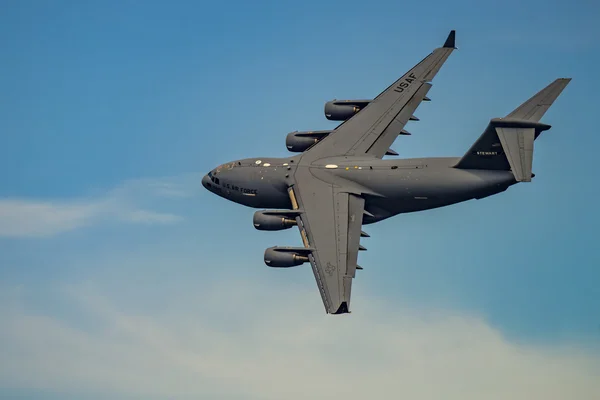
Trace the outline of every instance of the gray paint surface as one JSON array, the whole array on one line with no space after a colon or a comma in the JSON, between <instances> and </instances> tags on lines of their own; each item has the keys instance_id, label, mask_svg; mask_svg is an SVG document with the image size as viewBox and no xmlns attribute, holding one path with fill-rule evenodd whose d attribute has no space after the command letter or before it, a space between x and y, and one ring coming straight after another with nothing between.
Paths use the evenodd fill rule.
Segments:
<instances>
[{"instance_id":1,"label":"gray paint surface","mask_svg":"<svg viewBox=\"0 0 600 400\"><path fill-rule=\"evenodd\" d=\"M512 185L532 179L533 143L540 133L551 127L538 122L571 79L557 79L505 117L493 119L477 141L462 157L403 159L381 159L398 136L406 133L403 128L421 102L429 100L426 96L432 80L455 48L455 34L453 30L442 47L436 49L359 111L301 154L285 158L253 158L235 161L217 167L202 179L204 187L225 199L251 207L279 210L274 212L257 211L254 220L255 228L270 230L285 229L297 224L304 248L276 247L265 250L265 264L275 267L292 267L309 261L327 313L340 314L349 313L352 280L361 268L357 263L359 251L364 250L360 243L363 225L374 223L399 214L441 207L472 199L478 199L502 192Z\"/></svg>"}]
</instances>

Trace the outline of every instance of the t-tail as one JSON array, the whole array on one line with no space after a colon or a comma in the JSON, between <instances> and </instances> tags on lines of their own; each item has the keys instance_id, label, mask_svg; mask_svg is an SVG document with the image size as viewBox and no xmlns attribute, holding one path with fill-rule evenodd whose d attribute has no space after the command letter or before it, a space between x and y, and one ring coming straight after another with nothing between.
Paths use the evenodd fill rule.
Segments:
<instances>
[{"instance_id":1,"label":"t-tail","mask_svg":"<svg viewBox=\"0 0 600 400\"><path fill-rule=\"evenodd\" d=\"M534 141L542 132L551 128L552 126L538 122L572 79L568 78L559 78L517 108L505 117L492 119L485 131L461 159L455 167L460 169L511 170L517 182L530 182L532 177L532 168Z\"/></svg>"}]
</instances>

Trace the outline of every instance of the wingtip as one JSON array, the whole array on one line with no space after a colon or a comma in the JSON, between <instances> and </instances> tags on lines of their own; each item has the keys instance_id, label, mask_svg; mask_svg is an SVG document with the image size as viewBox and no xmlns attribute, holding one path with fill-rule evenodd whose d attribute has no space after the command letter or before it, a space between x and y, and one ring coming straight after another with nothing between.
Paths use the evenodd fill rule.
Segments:
<instances>
[{"instance_id":1,"label":"wingtip","mask_svg":"<svg viewBox=\"0 0 600 400\"><path fill-rule=\"evenodd\" d=\"M557 78L552 84L560 86L565 87L571 82L572 78Z\"/></svg>"},{"instance_id":2,"label":"wingtip","mask_svg":"<svg viewBox=\"0 0 600 400\"><path fill-rule=\"evenodd\" d=\"M452 48L456 49L455 42L455 38L456 34L455 30L451 30L443 46L445 48Z\"/></svg>"}]
</instances>

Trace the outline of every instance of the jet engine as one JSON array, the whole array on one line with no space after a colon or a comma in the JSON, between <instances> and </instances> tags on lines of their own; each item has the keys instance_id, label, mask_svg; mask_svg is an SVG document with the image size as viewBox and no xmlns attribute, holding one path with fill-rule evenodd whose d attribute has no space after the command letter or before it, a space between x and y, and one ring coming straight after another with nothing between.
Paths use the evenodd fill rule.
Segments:
<instances>
[{"instance_id":1,"label":"jet engine","mask_svg":"<svg viewBox=\"0 0 600 400\"><path fill-rule=\"evenodd\" d=\"M286 140L286 145L287 149L291 152L302 152L308 149L308 148L322 139L332 132L331 130L324 130L320 131L303 131L299 132L297 131L291 132L287 135Z\"/></svg>"},{"instance_id":2,"label":"jet engine","mask_svg":"<svg viewBox=\"0 0 600 400\"><path fill-rule=\"evenodd\" d=\"M339 121L344 121L350 118L357 113L371 102L371 100L333 100L325 103L324 111L325 115L328 120Z\"/></svg>"},{"instance_id":3,"label":"jet engine","mask_svg":"<svg viewBox=\"0 0 600 400\"><path fill-rule=\"evenodd\" d=\"M272 247L265 250L264 259L266 265L270 267L279 268L287 268L297 266L309 261L308 256L311 250L303 247Z\"/></svg>"},{"instance_id":4,"label":"jet engine","mask_svg":"<svg viewBox=\"0 0 600 400\"><path fill-rule=\"evenodd\" d=\"M270 231L274 231L288 229L297 224L295 218L298 214L298 212L294 210L285 210L281 211L275 210L264 210L262 211L258 211L254 213L253 220L254 227L258 230Z\"/></svg>"}]
</instances>

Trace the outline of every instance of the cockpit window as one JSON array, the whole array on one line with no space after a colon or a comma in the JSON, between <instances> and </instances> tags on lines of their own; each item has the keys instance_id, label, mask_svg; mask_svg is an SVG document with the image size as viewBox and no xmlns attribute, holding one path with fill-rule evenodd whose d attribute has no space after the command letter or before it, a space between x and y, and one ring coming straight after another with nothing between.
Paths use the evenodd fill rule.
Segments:
<instances>
[{"instance_id":1,"label":"cockpit window","mask_svg":"<svg viewBox=\"0 0 600 400\"><path fill-rule=\"evenodd\" d=\"M217 185L220 185L220 180L214 176L212 171L207 174L207 175L212 182ZM216 175L216 172L215 173Z\"/></svg>"}]
</instances>

